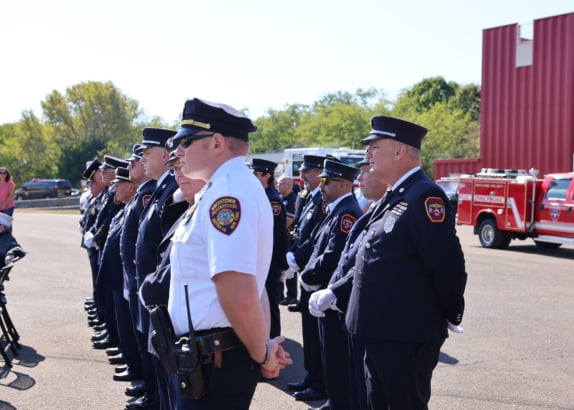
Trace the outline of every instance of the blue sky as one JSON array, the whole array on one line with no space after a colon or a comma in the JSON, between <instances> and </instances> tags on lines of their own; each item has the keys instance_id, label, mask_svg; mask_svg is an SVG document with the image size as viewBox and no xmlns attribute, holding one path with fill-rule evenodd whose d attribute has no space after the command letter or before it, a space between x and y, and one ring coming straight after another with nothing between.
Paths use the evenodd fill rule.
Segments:
<instances>
[{"instance_id":1,"label":"blue sky","mask_svg":"<svg viewBox=\"0 0 574 410\"><path fill-rule=\"evenodd\" d=\"M2 64L0 79L0 124L20 120L22 111L30 109L41 117L40 103L53 90L64 92L67 87L85 81L112 81L125 95L138 101L147 115L157 115L170 122L177 120L187 98L196 97L227 103L239 109L248 108L253 118L263 115L268 108L280 109L287 104L309 104L330 92L374 88L383 89L391 99L401 90L429 77L441 75L450 82L481 84L482 29L516 23L531 26L533 20L574 11L574 0L485 0L470 2L450 0L439 1L329 0L292 0L285 2L266 0L212 0L200 2L191 0L101 0L94 2L63 0L31 0L19 2L3 2L0 6L0 52Z\"/></svg>"}]
</instances>

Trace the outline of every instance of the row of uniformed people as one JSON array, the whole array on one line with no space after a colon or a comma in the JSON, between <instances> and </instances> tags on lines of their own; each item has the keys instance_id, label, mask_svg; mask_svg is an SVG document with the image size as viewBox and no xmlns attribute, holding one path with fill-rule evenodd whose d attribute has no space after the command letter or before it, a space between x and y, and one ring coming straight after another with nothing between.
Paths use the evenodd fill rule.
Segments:
<instances>
[{"instance_id":1,"label":"row of uniformed people","mask_svg":"<svg viewBox=\"0 0 574 410\"><path fill-rule=\"evenodd\" d=\"M454 211L450 207L443 191L424 174L420 167L420 148L426 129L410 122L381 115L372 117L370 134L361 142L368 146L366 160L361 163L360 186L365 197L374 201L363 215L346 191L339 197L331 195L330 188L338 179L352 181L355 175L343 165L326 159L321 173L321 158L305 157L301 175L307 188L300 196L300 206L296 220L298 239L287 255L291 271L301 272L304 358L307 374L303 380L287 384L297 400L328 399L319 409L427 409L432 373L438 361L441 346L448 335L447 328L459 333L464 307L464 292L466 281L464 258L454 227ZM335 265L329 263L329 248L339 250ZM347 211L336 211L345 202L353 204ZM328 215L318 211L326 208L330 209ZM318 196L320 190L323 206Z\"/></svg>"},{"instance_id":2,"label":"row of uniformed people","mask_svg":"<svg viewBox=\"0 0 574 410\"><path fill-rule=\"evenodd\" d=\"M247 408L259 377L276 377L281 369L292 361L281 346L280 327L277 319L270 329L265 318L266 295L261 288L261 280L280 285L278 276L286 266L284 258L286 247L276 240L277 258L267 261L267 248L274 242L272 233L273 221L263 218L268 208L285 232L285 214L281 207L275 207L272 184L266 188L272 200L266 199L264 178L259 182L251 175L245 192L245 175L227 172L237 160L244 159L249 133L255 129L251 121L230 107L197 99L186 102L179 132L164 129L144 128L142 143L134 148L126 173L123 161L106 155L101 167L94 161L83 174L94 190L83 220L83 245L93 257L94 296L87 306L92 313L90 324L102 331L93 335L94 347L107 348L111 361L128 363L125 371L114 375L115 380L131 380L143 377L144 383L126 388L126 394L142 396L127 404L126 408L185 408L193 402L202 403L203 408L227 408L231 405ZM188 325L182 327L182 318L186 317L185 302L181 305L182 279L199 267L203 268L198 274L210 276L209 271L215 269L215 280L202 284L201 279L190 283L191 309L201 309L200 315L193 313L196 330L207 340L213 341L214 334L222 336L216 347L223 350L224 373L220 370L222 358L215 355L215 363L204 363L216 367L215 375L243 376L235 389L226 391L219 378L205 370L206 383L213 380L208 397L190 401L181 394L177 377L167 373L149 345L150 329L149 310L157 305L169 305L176 336L182 336ZM190 266L188 270L181 270L190 254L178 249L195 245L185 233L188 227L202 227L201 239L215 244L199 253L203 257L219 249L209 263ZM211 194L225 192L227 196L214 198L209 209L198 209L199 217L190 205L199 199L195 195L204 184L203 195L211 186ZM186 161L185 156L192 142L200 139L203 145L211 141L210 148L204 157ZM107 168L116 165L113 190L109 186L113 179L100 178ZM128 328L134 332L139 360L132 360L134 343L125 335ZM214 178L219 173L237 180L238 184L219 186L224 180ZM178 201L176 178L181 184L187 201ZM121 265L116 258L106 258L108 246L121 256ZM133 196L121 195L123 184L132 186ZM212 289L214 283L224 282L211 297L205 286ZM251 208L265 197L265 211ZM241 312L245 308L245 315L233 317L235 311ZM210 227L200 225L200 219L209 222ZM226 240L236 248L222 247ZM201 133L206 123L210 134ZM252 189L253 183L258 183L260 191ZM104 229L104 214L110 220ZM213 160L202 164L210 154ZM138 170L143 170L142 178L138 179ZM105 188L98 190L101 179ZM262 232L253 231L257 225ZM118 278L122 278L120 290Z\"/></svg>"},{"instance_id":3,"label":"row of uniformed people","mask_svg":"<svg viewBox=\"0 0 574 410\"><path fill-rule=\"evenodd\" d=\"M126 370L114 374L114 380L131 381L143 378L144 382L127 388L126 394L139 397L134 401L127 404L127 408L171 408L169 391L172 387L162 366L149 351L149 311L138 300L138 291L147 275L155 271L159 261L158 247L163 235L188 206L185 200L173 196L177 188L175 177L166 163L169 158L169 153L166 143L176 132L164 129L144 128L142 143L134 146L132 156L126 161L106 155L100 170L96 171L92 162L85 173L85 177L91 180L91 187L97 186L100 174L107 189L90 201L84 220L84 243L90 254L98 254L94 285L95 314L90 324L99 327L93 338L95 348L106 348L111 363L124 363L128 366L116 368ZM108 225L98 224L105 216L111 219ZM108 169L115 170L115 179L110 179ZM102 237L104 230L108 232L105 241L94 240ZM164 299L163 304L167 304L167 289ZM89 219L95 219L91 225ZM100 207L96 212L98 202Z\"/></svg>"}]
</instances>

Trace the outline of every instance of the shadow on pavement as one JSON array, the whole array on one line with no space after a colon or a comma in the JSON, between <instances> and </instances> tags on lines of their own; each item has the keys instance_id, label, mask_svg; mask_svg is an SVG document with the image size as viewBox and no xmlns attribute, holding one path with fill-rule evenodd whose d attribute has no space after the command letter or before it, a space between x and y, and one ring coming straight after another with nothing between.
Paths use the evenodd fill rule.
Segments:
<instances>
[{"instance_id":1,"label":"shadow on pavement","mask_svg":"<svg viewBox=\"0 0 574 410\"><path fill-rule=\"evenodd\" d=\"M17 409L10 404L6 402L0 400L0 410L15 410Z\"/></svg>"},{"instance_id":2,"label":"shadow on pavement","mask_svg":"<svg viewBox=\"0 0 574 410\"><path fill-rule=\"evenodd\" d=\"M442 363L450 365L456 365L459 361L459 360L441 351L439 355L439 362Z\"/></svg>"},{"instance_id":3,"label":"shadow on pavement","mask_svg":"<svg viewBox=\"0 0 574 410\"><path fill-rule=\"evenodd\" d=\"M35 379L26 374L14 370L14 367L11 368L5 365L4 365L0 374L0 386L8 387L19 390L27 390L31 388L36 384ZM39 362L43 361L45 357L37 353L36 350L28 346L22 346L17 355L12 360L12 366L16 365L31 368L37 366ZM13 407L8 403L0 401L0 410L5 409L12 409Z\"/></svg>"}]
</instances>

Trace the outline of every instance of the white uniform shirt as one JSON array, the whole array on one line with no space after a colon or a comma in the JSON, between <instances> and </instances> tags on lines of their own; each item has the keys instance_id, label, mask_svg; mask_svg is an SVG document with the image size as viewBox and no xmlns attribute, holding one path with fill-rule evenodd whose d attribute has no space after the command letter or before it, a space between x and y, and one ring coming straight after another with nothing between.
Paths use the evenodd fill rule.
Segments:
<instances>
[{"instance_id":1,"label":"white uniform shirt","mask_svg":"<svg viewBox=\"0 0 574 410\"><path fill-rule=\"evenodd\" d=\"M168 307L176 335L180 336L188 332L187 312L185 306L185 295L184 284L188 284L191 316L195 331L219 327L227 327L231 326L218 300L213 277L219 273L226 271L235 271L256 276L257 284L260 298L264 286L271 259L273 246L273 217L271 207L262 185L245 165L245 157L235 157L221 165L201 192L196 196L197 209L189 221L178 226L172 239L173 243L170 255L171 263L171 276Z\"/></svg>"}]
</instances>

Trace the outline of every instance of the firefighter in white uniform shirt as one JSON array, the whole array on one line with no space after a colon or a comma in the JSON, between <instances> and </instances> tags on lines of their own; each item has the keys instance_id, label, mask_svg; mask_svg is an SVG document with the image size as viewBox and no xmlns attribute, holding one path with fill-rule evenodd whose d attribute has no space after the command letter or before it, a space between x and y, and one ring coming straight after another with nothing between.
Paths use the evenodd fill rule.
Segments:
<instances>
[{"instance_id":1,"label":"firefighter in white uniform shirt","mask_svg":"<svg viewBox=\"0 0 574 410\"><path fill-rule=\"evenodd\" d=\"M195 334L207 345L208 356L201 367L205 384L205 395L200 399L189 399L182 390L181 380L173 379L178 391L177 408L196 409L248 409L260 376L274 378L291 360L281 346L283 337L267 340L269 331L263 307L260 302L272 254L273 232L273 219L271 207L261 184L245 165L245 156L249 149L248 134L257 130L250 120L231 107L194 98L185 102L180 128L173 141L183 174L190 178L204 179L207 185L196 195L196 207L180 225L172 237L170 294L168 307L176 335L185 336L189 330L184 286L188 284L189 308Z\"/></svg>"}]
</instances>

